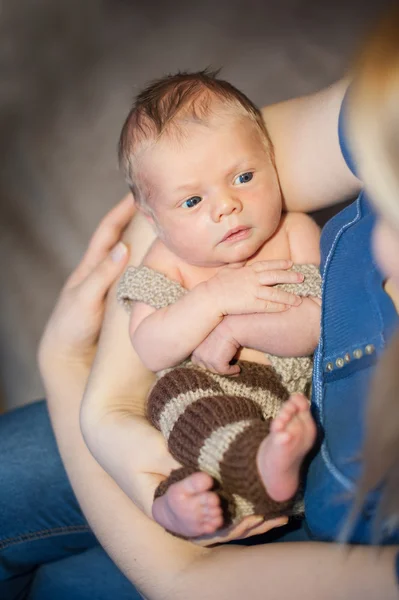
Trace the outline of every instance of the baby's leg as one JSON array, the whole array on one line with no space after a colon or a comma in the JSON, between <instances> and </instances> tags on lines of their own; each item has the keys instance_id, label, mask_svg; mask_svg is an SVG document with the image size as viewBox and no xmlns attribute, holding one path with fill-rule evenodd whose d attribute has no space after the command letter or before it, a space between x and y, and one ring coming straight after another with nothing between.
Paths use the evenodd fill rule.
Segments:
<instances>
[{"instance_id":1,"label":"baby's leg","mask_svg":"<svg viewBox=\"0 0 399 600\"><path fill-rule=\"evenodd\" d=\"M188 470L183 468L172 472L170 478L160 485L156 493L152 511L154 519L168 531L180 536L187 538L213 533L223 525L223 516L219 496L211 490L215 481L207 474L199 472L189 475Z\"/></svg>"},{"instance_id":2,"label":"baby's leg","mask_svg":"<svg viewBox=\"0 0 399 600\"><path fill-rule=\"evenodd\" d=\"M299 394L295 394L284 403L279 413L272 422L270 428L270 434L265 438L260 447L257 456L257 465L267 491L271 498L277 501L285 501L293 497L298 488L302 461L314 443L316 435L316 427L310 412L310 407L307 399Z\"/></svg>"},{"instance_id":3,"label":"baby's leg","mask_svg":"<svg viewBox=\"0 0 399 600\"><path fill-rule=\"evenodd\" d=\"M262 369L260 374L247 373L245 369L235 380L232 389L223 390L219 382L220 377L215 380L208 372L190 368L178 368L163 376L153 388L148 401L148 417L153 424L161 430L167 440L169 451L191 473L203 471L219 484L220 505L223 511L224 525L237 521L248 515L256 514L271 518L286 514L291 504L276 502L267 495L256 462L257 453L260 445L269 432L270 419L264 420L265 399L270 395L274 397L277 384L271 377L270 369ZM177 486L179 499L172 495L156 505L157 518L163 521L167 517L170 526L171 520L180 515L185 523L184 528L193 529L193 523L185 520L189 517L182 511L183 500L192 499L193 493L188 494L186 489ZM201 513L197 521L195 527L204 527ZM212 496L206 496L214 509ZM198 500L198 493L194 493L195 504ZM254 397L245 397L246 393Z\"/></svg>"}]
</instances>

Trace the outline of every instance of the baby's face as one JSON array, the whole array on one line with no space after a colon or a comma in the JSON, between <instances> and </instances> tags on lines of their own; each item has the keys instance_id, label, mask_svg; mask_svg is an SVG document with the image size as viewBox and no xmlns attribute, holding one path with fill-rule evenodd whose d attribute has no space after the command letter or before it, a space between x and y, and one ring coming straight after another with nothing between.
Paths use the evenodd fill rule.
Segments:
<instances>
[{"instance_id":1,"label":"baby's face","mask_svg":"<svg viewBox=\"0 0 399 600\"><path fill-rule=\"evenodd\" d=\"M275 232L280 221L282 205L277 176L262 135L249 118L224 117L212 118L208 124L190 123L184 126L185 135L180 139L165 136L144 153L142 160L142 173L151 191L148 203L154 217L154 222L159 236L171 251L190 264L207 267L215 267L246 260L253 256Z\"/></svg>"}]
</instances>

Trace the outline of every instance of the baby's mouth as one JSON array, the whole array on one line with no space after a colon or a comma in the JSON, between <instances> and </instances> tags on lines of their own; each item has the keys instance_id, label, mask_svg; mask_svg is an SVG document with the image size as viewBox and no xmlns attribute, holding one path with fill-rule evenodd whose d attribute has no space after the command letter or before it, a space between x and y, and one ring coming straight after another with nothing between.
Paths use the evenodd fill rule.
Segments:
<instances>
[{"instance_id":1,"label":"baby's mouth","mask_svg":"<svg viewBox=\"0 0 399 600\"><path fill-rule=\"evenodd\" d=\"M251 228L246 226L240 226L232 229L228 231L221 241L222 242L233 242L238 241L242 239L244 239L249 235L250 231Z\"/></svg>"}]
</instances>

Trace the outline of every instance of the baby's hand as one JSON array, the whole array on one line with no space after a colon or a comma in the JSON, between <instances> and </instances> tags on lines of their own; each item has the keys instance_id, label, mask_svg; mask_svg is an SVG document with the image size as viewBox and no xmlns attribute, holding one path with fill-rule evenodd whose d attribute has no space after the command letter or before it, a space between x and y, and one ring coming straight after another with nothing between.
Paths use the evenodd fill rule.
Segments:
<instances>
[{"instance_id":1,"label":"baby's hand","mask_svg":"<svg viewBox=\"0 0 399 600\"><path fill-rule=\"evenodd\" d=\"M168 531L184 537L189 538L212 534L223 525L223 516L218 495L210 491L213 484L212 478L205 473L197 472L183 480L170 486L166 493L155 500L153 504L152 513L155 520Z\"/></svg>"},{"instance_id":2,"label":"baby's hand","mask_svg":"<svg viewBox=\"0 0 399 600\"><path fill-rule=\"evenodd\" d=\"M301 298L293 294L272 286L281 283L296 283L303 280L303 275L289 270L292 265L292 261L282 260L273 261L261 261L243 266L228 266L222 269L214 276L206 282L211 300L217 304L222 315L233 314L246 314L262 312L281 312L292 306L298 306L301 302Z\"/></svg>"},{"instance_id":3,"label":"baby's hand","mask_svg":"<svg viewBox=\"0 0 399 600\"><path fill-rule=\"evenodd\" d=\"M194 351L191 357L193 364L212 372L224 375L237 375L240 371L240 367L236 364L230 364L240 348L240 344L235 339L229 327L225 318L221 322Z\"/></svg>"}]
</instances>

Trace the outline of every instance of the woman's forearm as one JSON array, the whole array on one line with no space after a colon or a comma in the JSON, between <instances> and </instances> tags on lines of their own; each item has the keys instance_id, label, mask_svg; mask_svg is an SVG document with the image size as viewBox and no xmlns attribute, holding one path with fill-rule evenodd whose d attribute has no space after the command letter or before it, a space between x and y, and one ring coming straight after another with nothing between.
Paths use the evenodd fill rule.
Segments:
<instances>
[{"instance_id":1,"label":"woman's forearm","mask_svg":"<svg viewBox=\"0 0 399 600\"><path fill-rule=\"evenodd\" d=\"M361 189L361 183L351 172L345 162L339 145L338 130L338 119L342 103L349 81L341 80L327 88L313 94L264 107L263 116L274 146L276 164L286 208L290 211L314 211L355 197Z\"/></svg>"},{"instance_id":2,"label":"woman's forearm","mask_svg":"<svg viewBox=\"0 0 399 600\"><path fill-rule=\"evenodd\" d=\"M362 546L347 548L330 543L312 543L283 543L249 547L235 546L221 546L208 553L196 557L177 580L175 595L169 597L176 599L189 597L193 600L229 598L231 600L246 598L253 600L285 600L292 597L310 600L389 600L398 599L398 588L395 574L394 561L398 548L391 547L377 548Z\"/></svg>"},{"instance_id":3,"label":"woman's forearm","mask_svg":"<svg viewBox=\"0 0 399 600\"><path fill-rule=\"evenodd\" d=\"M145 418L145 406L148 392L154 380L153 374L145 369L131 345L128 334L128 317L116 302L114 296L111 292L97 353L85 392L80 415L80 421L85 441L94 457L125 492L146 514L150 514L155 487L159 482L153 474L167 476L172 468L178 466L168 453L164 439L160 433L148 424Z\"/></svg>"},{"instance_id":4,"label":"woman's forearm","mask_svg":"<svg viewBox=\"0 0 399 600\"><path fill-rule=\"evenodd\" d=\"M104 548L131 580L138 587L150 598L163 598L162 589L172 589L175 575L184 571L193 558L207 551L165 533L163 529L140 511L95 460L87 448L80 431L79 422L80 404L87 376L87 370L83 367L69 365L64 374L60 371L56 378L57 385L53 389L47 386L48 406L51 420L62 459L70 481L80 505L90 525ZM153 569L158 575L152 584ZM136 540L129 539L132 535ZM170 555L164 554L165 549Z\"/></svg>"}]
</instances>

